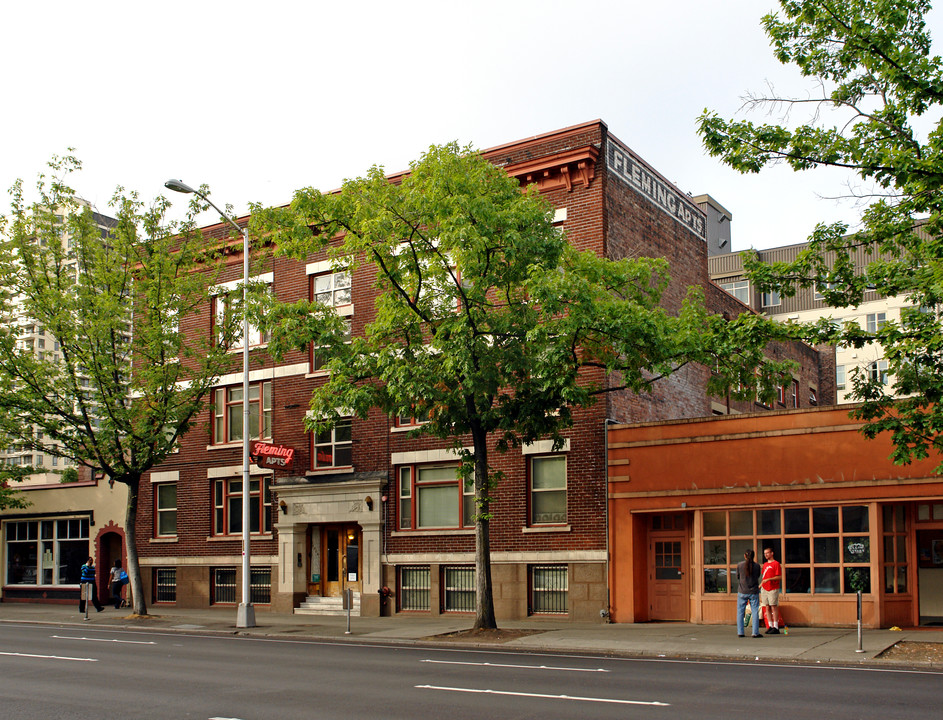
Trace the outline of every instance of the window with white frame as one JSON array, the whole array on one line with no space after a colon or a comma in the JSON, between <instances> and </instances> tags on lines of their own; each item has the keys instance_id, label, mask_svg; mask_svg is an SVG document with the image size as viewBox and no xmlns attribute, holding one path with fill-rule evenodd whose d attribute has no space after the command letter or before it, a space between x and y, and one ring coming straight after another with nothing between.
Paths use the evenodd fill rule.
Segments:
<instances>
[{"instance_id":1,"label":"window with white frame","mask_svg":"<svg viewBox=\"0 0 943 720\"><path fill-rule=\"evenodd\" d=\"M463 482L459 475L459 467L455 465L411 465L400 467L398 471L399 484L399 529L474 528L475 505L474 482L471 476Z\"/></svg>"},{"instance_id":2,"label":"window with white frame","mask_svg":"<svg viewBox=\"0 0 943 720\"><path fill-rule=\"evenodd\" d=\"M214 389L214 400L213 444L224 444L243 440L243 385ZM249 417L250 439L272 439L272 392L271 381L249 385Z\"/></svg>"},{"instance_id":3,"label":"window with white frame","mask_svg":"<svg viewBox=\"0 0 943 720\"><path fill-rule=\"evenodd\" d=\"M233 315L242 304L242 281L234 281L218 286L212 299L214 326L214 337L218 338L219 334L218 328L222 327L228 322L232 321ZM248 340L250 348L266 344L270 338L268 334L255 327L250 321L248 329ZM243 324L239 319L231 349L240 349L244 348L242 336ZM272 274L251 279L253 281L267 282L271 286Z\"/></svg>"},{"instance_id":4,"label":"window with white frame","mask_svg":"<svg viewBox=\"0 0 943 720\"><path fill-rule=\"evenodd\" d=\"M34 584L51 585L79 583L81 566L89 556L89 518L70 518L4 522L5 536L6 571L3 584Z\"/></svg>"},{"instance_id":5,"label":"window with white frame","mask_svg":"<svg viewBox=\"0 0 943 720\"><path fill-rule=\"evenodd\" d=\"M836 365L836 390L844 390L846 387L846 370L844 365Z\"/></svg>"},{"instance_id":6,"label":"window with white frame","mask_svg":"<svg viewBox=\"0 0 943 720\"><path fill-rule=\"evenodd\" d=\"M159 537L177 536L177 484L173 482L154 484L155 508L155 535Z\"/></svg>"},{"instance_id":7,"label":"window with white frame","mask_svg":"<svg viewBox=\"0 0 943 720\"><path fill-rule=\"evenodd\" d=\"M740 280L720 284L720 287L728 293L743 303L749 305L749 280Z\"/></svg>"},{"instance_id":8,"label":"window with white frame","mask_svg":"<svg viewBox=\"0 0 943 720\"><path fill-rule=\"evenodd\" d=\"M214 535L236 535L242 532L243 481L239 479L217 479L214 484ZM250 480L249 508L250 533L270 533L272 526L272 501L271 478L266 476L263 480L255 479Z\"/></svg>"},{"instance_id":9,"label":"window with white frame","mask_svg":"<svg viewBox=\"0 0 943 720\"><path fill-rule=\"evenodd\" d=\"M886 360L879 360L877 361L871 362L868 368L869 377L872 381L879 382L882 384L886 384L888 380L888 364Z\"/></svg>"},{"instance_id":10,"label":"window with white frame","mask_svg":"<svg viewBox=\"0 0 943 720\"><path fill-rule=\"evenodd\" d=\"M553 524L565 524L567 520L567 461L565 455L551 455L530 457L530 521L532 525Z\"/></svg>"},{"instance_id":11,"label":"window with white frame","mask_svg":"<svg viewBox=\"0 0 943 720\"><path fill-rule=\"evenodd\" d=\"M769 307L780 306L782 302L780 294L776 291L762 292L762 307Z\"/></svg>"},{"instance_id":12,"label":"window with white frame","mask_svg":"<svg viewBox=\"0 0 943 720\"><path fill-rule=\"evenodd\" d=\"M335 272L329 272L311 276L310 280L311 286L310 291L312 301L325 305L335 307L351 304L351 277L348 270Z\"/></svg>"},{"instance_id":13,"label":"window with white frame","mask_svg":"<svg viewBox=\"0 0 943 720\"><path fill-rule=\"evenodd\" d=\"M312 435L313 445L312 457L314 470L337 467L347 467L352 465L352 419L346 418L339 421L334 427Z\"/></svg>"},{"instance_id":14,"label":"window with white frame","mask_svg":"<svg viewBox=\"0 0 943 720\"><path fill-rule=\"evenodd\" d=\"M311 372L318 372L326 370L328 355L323 352L319 352L320 347L310 346L310 362ZM344 343L349 343L351 338L351 319L346 317L344 321L345 329L343 340Z\"/></svg>"},{"instance_id":15,"label":"window with white frame","mask_svg":"<svg viewBox=\"0 0 943 720\"><path fill-rule=\"evenodd\" d=\"M872 313L866 315L866 328L869 333L875 333L883 327L886 323L886 313L882 312Z\"/></svg>"}]
</instances>

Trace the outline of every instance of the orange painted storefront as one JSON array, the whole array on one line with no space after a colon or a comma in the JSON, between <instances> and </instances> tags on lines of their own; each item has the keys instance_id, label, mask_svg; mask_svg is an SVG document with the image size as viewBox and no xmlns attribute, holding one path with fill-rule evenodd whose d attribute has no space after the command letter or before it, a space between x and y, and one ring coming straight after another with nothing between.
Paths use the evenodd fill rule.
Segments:
<instances>
[{"instance_id":1,"label":"orange painted storefront","mask_svg":"<svg viewBox=\"0 0 943 720\"><path fill-rule=\"evenodd\" d=\"M610 426L608 439L609 555L610 618L614 623L671 620L730 625L735 621L736 593L735 567L747 547L762 557L763 546L773 546L784 568L785 586L781 605L787 625L855 625L857 618L857 587L862 587L862 621L865 628L943 624L943 479L934 473L939 457L898 467L888 459L892 448L887 438L867 440L848 416L847 406L668 422Z\"/></svg>"}]
</instances>

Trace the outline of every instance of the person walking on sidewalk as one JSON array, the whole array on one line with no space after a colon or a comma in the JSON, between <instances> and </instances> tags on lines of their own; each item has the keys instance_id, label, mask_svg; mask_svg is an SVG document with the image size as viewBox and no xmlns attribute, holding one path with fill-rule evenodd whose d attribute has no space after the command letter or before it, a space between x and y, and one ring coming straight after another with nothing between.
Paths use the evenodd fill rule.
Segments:
<instances>
[{"instance_id":1,"label":"person walking on sidewalk","mask_svg":"<svg viewBox=\"0 0 943 720\"><path fill-rule=\"evenodd\" d=\"M756 553L752 550L746 550L744 554L744 560L737 565L738 587L737 616L737 627L738 637L744 637L744 620L745 606L749 603L752 615L752 638L762 638L759 632L759 583L761 570L759 565L754 560Z\"/></svg>"},{"instance_id":2,"label":"person walking on sidewalk","mask_svg":"<svg viewBox=\"0 0 943 720\"><path fill-rule=\"evenodd\" d=\"M122 568L122 564L120 559L116 559L110 573L110 580L111 598L115 609L121 608L122 599L121 594L124 583L125 574Z\"/></svg>"},{"instance_id":3,"label":"person walking on sidewalk","mask_svg":"<svg viewBox=\"0 0 943 720\"><path fill-rule=\"evenodd\" d=\"M95 607L97 612L101 612L104 609L98 598L95 574L94 559L90 556L85 564L82 565L80 579L80 596L79 607L80 613L85 613L85 604L84 595L82 592L82 585L90 586L90 591L92 602Z\"/></svg>"},{"instance_id":4,"label":"person walking on sidewalk","mask_svg":"<svg viewBox=\"0 0 943 720\"><path fill-rule=\"evenodd\" d=\"M762 567L760 589L760 607L767 607L768 618L772 623L765 634L780 634L780 615L778 606L781 586L782 574L781 564L775 559L773 548L768 547L764 549L765 562Z\"/></svg>"}]
</instances>

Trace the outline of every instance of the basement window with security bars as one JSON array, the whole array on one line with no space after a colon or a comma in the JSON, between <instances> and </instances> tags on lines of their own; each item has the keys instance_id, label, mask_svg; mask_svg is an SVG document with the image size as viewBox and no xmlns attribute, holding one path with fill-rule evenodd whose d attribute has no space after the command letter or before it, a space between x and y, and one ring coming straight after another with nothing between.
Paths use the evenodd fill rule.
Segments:
<instances>
[{"instance_id":1,"label":"basement window with security bars","mask_svg":"<svg viewBox=\"0 0 943 720\"><path fill-rule=\"evenodd\" d=\"M236 603L237 588L236 575L236 569L231 566L226 568L214 568L212 571L212 596L214 604L225 604Z\"/></svg>"},{"instance_id":2,"label":"basement window with security bars","mask_svg":"<svg viewBox=\"0 0 943 720\"><path fill-rule=\"evenodd\" d=\"M176 568L155 568L153 580L154 594L154 603L171 603L176 602Z\"/></svg>"},{"instance_id":3,"label":"basement window with security bars","mask_svg":"<svg viewBox=\"0 0 943 720\"><path fill-rule=\"evenodd\" d=\"M443 612L475 612L476 587L475 567L444 567L442 571L443 605Z\"/></svg>"},{"instance_id":4,"label":"basement window with security bars","mask_svg":"<svg viewBox=\"0 0 943 720\"><path fill-rule=\"evenodd\" d=\"M540 565L530 567L529 572L530 578L530 614L568 614L568 567L564 565Z\"/></svg>"},{"instance_id":5,"label":"basement window with security bars","mask_svg":"<svg viewBox=\"0 0 943 720\"><path fill-rule=\"evenodd\" d=\"M399 610L404 611L430 611L430 603L431 575L429 566L404 566L399 568Z\"/></svg>"}]
</instances>

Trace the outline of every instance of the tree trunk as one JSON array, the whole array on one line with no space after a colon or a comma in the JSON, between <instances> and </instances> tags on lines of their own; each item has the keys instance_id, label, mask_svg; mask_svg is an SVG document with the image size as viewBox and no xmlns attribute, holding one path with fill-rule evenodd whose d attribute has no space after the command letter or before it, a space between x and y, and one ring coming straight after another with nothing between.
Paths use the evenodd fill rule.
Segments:
<instances>
[{"instance_id":1,"label":"tree trunk","mask_svg":"<svg viewBox=\"0 0 943 720\"><path fill-rule=\"evenodd\" d=\"M474 453L474 476L476 507L475 538L476 590L476 618L474 629L497 629L494 609L490 557L490 491L488 479L488 462L487 435L480 427L472 430Z\"/></svg>"},{"instance_id":2,"label":"tree trunk","mask_svg":"<svg viewBox=\"0 0 943 720\"><path fill-rule=\"evenodd\" d=\"M133 613L139 615L146 615L147 611L142 582L136 543L136 518L140 480L140 475L121 479L128 487L128 497L125 527L126 548L128 565L127 569L133 602Z\"/></svg>"}]
</instances>

